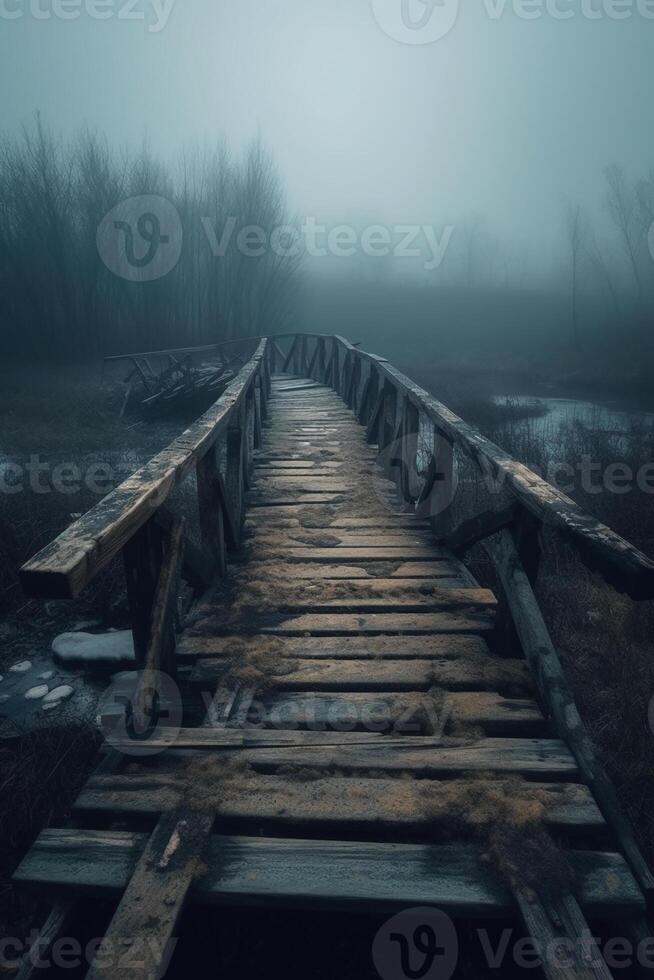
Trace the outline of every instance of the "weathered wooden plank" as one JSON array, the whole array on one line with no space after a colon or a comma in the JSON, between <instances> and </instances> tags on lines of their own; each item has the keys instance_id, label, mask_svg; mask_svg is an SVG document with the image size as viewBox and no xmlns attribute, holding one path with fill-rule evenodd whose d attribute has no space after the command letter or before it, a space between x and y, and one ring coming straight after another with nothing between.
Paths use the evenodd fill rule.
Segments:
<instances>
[{"instance_id":1,"label":"weathered wooden plank","mask_svg":"<svg viewBox=\"0 0 654 980\"><path fill-rule=\"evenodd\" d=\"M310 746L302 748L256 749L242 750L241 758L260 771L271 772L285 766L325 769L339 769L345 772L360 769L368 769L383 772L407 772L424 777L437 778L460 772L486 772L511 773L532 779L577 781L579 773L576 763L563 742L548 739L488 738L462 745L448 745L438 738L405 736L398 739L385 738L383 742L333 748Z\"/></svg>"},{"instance_id":2,"label":"weathered wooden plank","mask_svg":"<svg viewBox=\"0 0 654 980\"><path fill-rule=\"evenodd\" d=\"M474 607L492 609L496 608L496 599L491 591L479 588L444 588L435 584L425 591L415 590L407 595L396 589L384 596L365 596L366 582L360 582L352 587L352 594L342 597L321 599L319 590L314 594L295 598L279 595L279 608L289 612L306 610L344 612L423 612L431 610L460 610Z\"/></svg>"},{"instance_id":3,"label":"weathered wooden plank","mask_svg":"<svg viewBox=\"0 0 654 980\"><path fill-rule=\"evenodd\" d=\"M321 529L288 529L272 527L266 528L265 525L258 528L251 528L251 540L254 545L263 536L266 544L283 549L320 547L337 548L359 548L370 549L403 548L430 548L433 542L427 534L398 530L390 533L380 529L378 533L329 528Z\"/></svg>"},{"instance_id":4,"label":"weathered wooden plank","mask_svg":"<svg viewBox=\"0 0 654 980\"><path fill-rule=\"evenodd\" d=\"M395 560L400 562L417 559L421 561L440 561L444 559L451 559L450 555L435 546L420 546L412 545L398 546L388 545L384 547L353 547L344 545L336 548L308 546L304 548L294 547L288 548L285 552L286 558L304 561L331 562L329 561L348 562L391 560Z\"/></svg>"},{"instance_id":5,"label":"weathered wooden plank","mask_svg":"<svg viewBox=\"0 0 654 980\"><path fill-rule=\"evenodd\" d=\"M276 693L256 698L247 717L247 723L257 727L277 729L285 728L326 732L369 731L398 734L430 734L463 724L482 728L486 734L498 735L533 736L544 734L545 720L535 701L522 698L505 698L495 692L453 692L433 694L424 689L421 694L407 686L389 686L390 691L411 691L410 698L387 693L372 694L368 691L333 693L342 690L338 684L333 689L317 688L323 692L285 693L281 686ZM372 690L379 690L376 683L371 686Z\"/></svg>"},{"instance_id":6,"label":"weathered wooden plank","mask_svg":"<svg viewBox=\"0 0 654 980\"><path fill-rule=\"evenodd\" d=\"M493 661L489 658L489 667L483 661L463 662L455 660L400 660L340 659L289 657L279 657L272 654L270 666L270 680L278 691L404 691L425 690L434 685L470 690L489 690L490 678L502 675L501 663L496 671L492 669ZM199 659L191 675L190 682L203 688L215 685L225 671L228 662L223 658ZM508 677L512 671L504 669L504 676ZM526 674L518 673L518 682Z\"/></svg>"},{"instance_id":7,"label":"weathered wooden plank","mask_svg":"<svg viewBox=\"0 0 654 980\"><path fill-rule=\"evenodd\" d=\"M256 565L257 574L264 572L272 576L279 575L289 579L343 579L355 581L365 579L374 588L374 582L388 582L399 587L406 583L409 588L415 583L426 583L428 587L435 584L443 588L457 588L464 587L474 582L463 566L443 559L427 563L403 563L399 565L396 560L385 559L365 565L345 564L322 564L311 562L294 561L289 563L283 562L283 557L278 555L273 558L263 555L263 562Z\"/></svg>"},{"instance_id":8,"label":"weathered wooden plank","mask_svg":"<svg viewBox=\"0 0 654 980\"><path fill-rule=\"evenodd\" d=\"M403 633L408 634L467 633L488 633L494 629L494 611L490 609L472 610L459 614L454 612L385 614L381 613L351 614L307 614L282 618L278 622L261 625L257 630L254 622L251 627L260 633L287 635L301 634L330 635Z\"/></svg>"},{"instance_id":9,"label":"weathered wooden plank","mask_svg":"<svg viewBox=\"0 0 654 980\"><path fill-rule=\"evenodd\" d=\"M249 773L246 777L229 779L215 796L215 814L221 820L266 822L267 826L304 825L314 833L326 832L325 824L340 832L367 829L368 833L394 829L406 837L448 824L451 802L470 795L471 779L453 779L442 782L427 780L402 780L354 775L346 777L316 773L310 782L257 773ZM182 783L177 781L175 767L170 765L162 771L142 767L137 781L121 773L112 779L93 779L84 789L76 804L77 811L151 815L174 809L183 792ZM606 832L606 824L586 787L577 783L530 783L522 787L517 783L512 789L542 801L546 825L570 835L584 833L597 836ZM214 729L182 730L179 746L202 751L212 748L212 739L224 735ZM240 734L245 744L276 733L247 731ZM323 733L297 732L296 741L301 736L327 738ZM349 733L352 738L363 737L360 733ZM488 784L482 782L479 788L480 794ZM331 740L339 737L337 733L328 735ZM295 734L279 732L278 736Z\"/></svg>"},{"instance_id":10,"label":"weathered wooden plank","mask_svg":"<svg viewBox=\"0 0 654 980\"><path fill-rule=\"evenodd\" d=\"M325 573L318 576L311 575L308 571L302 576L293 576L294 565L286 566L282 564L266 563L266 567L262 571L257 565L256 573L256 581L269 574L273 577L278 574L285 578L330 579L335 583L340 581L348 602L355 602L380 597L388 601L388 612L398 597L407 600L434 595L438 601L444 591L453 592L453 599L466 591L467 582L462 578L448 577L444 575L430 579L374 578L367 576L343 578L327 574L335 566L318 566L324 569ZM245 577L238 576L237 581L245 581ZM489 600L486 604L493 605L493 600ZM306 603L315 607L315 603ZM255 580L251 575L250 582Z\"/></svg>"},{"instance_id":11,"label":"weathered wooden plank","mask_svg":"<svg viewBox=\"0 0 654 980\"><path fill-rule=\"evenodd\" d=\"M287 658L318 659L420 660L433 660L434 669L466 672L467 677L474 667L476 679L484 676L515 676L517 683L529 676L524 660L508 660L492 657L483 638L477 635L455 635L442 634L410 636L402 635L391 636L277 637L272 641L267 636L254 636L246 639L241 636L195 636L188 633L181 636L177 648L177 656L183 658L232 656L235 651L272 651L271 655Z\"/></svg>"},{"instance_id":12,"label":"weathered wooden plank","mask_svg":"<svg viewBox=\"0 0 654 980\"><path fill-rule=\"evenodd\" d=\"M287 490L274 495L250 491L247 496L247 506L254 508L274 508L278 506L325 504L332 503L338 500L341 495L336 493L308 493L301 491L294 491Z\"/></svg>"},{"instance_id":13,"label":"weathered wooden plank","mask_svg":"<svg viewBox=\"0 0 654 980\"><path fill-rule=\"evenodd\" d=\"M206 874L196 884L192 897L201 902L309 907L349 906L389 912L409 906L430 905L465 918L513 915L514 905L510 891L492 876L474 846L448 845L394 844L243 837L213 836L209 843ZM64 889L83 894L116 895L124 889L145 844L145 835L127 832L59 831L45 830L15 874L16 880L39 888ZM611 919L618 915L630 916L644 911L644 902L622 858L616 854L588 851L571 851L570 860L576 876L581 904L587 915Z\"/></svg>"},{"instance_id":14,"label":"weathered wooden plank","mask_svg":"<svg viewBox=\"0 0 654 980\"><path fill-rule=\"evenodd\" d=\"M201 870L201 858L213 826L214 814L177 811L163 814L135 864L118 907L104 936L109 949L132 947L138 951L135 957L97 957L86 975L88 980L158 980L170 956L170 944L194 879Z\"/></svg>"}]
</instances>

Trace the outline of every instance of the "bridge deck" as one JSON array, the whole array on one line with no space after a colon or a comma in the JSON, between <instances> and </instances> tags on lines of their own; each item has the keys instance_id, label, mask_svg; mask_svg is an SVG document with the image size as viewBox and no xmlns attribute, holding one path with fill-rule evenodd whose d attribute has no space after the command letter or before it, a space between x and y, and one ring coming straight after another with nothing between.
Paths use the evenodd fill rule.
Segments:
<instances>
[{"instance_id":1,"label":"bridge deck","mask_svg":"<svg viewBox=\"0 0 654 980\"><path fill-rule=\"evenodd\" d=\"M521 915L528 924L523 891L482 860L493 811L511 806L510 828L523 823L560 845L573 871L571 890L586 916L611 920L641 916L644 900L622 856L614 850L607 826L566 744L551 734L524 659L508 659L492 648L497 601L452 554L434 544L429 525L398 505L394 485L375 470L376 451L366 443L365 432L337 394L311 380L277 374L249 489L245 542L226 580L192 609L177 650L179 676L185 688L183 726L166 752L166 735L148 741L149 754L116 756L90 778L77 803L77 827L44 832L17 872L18 879L68 898L75 894L124 895L110 932L135 935L156 884L156 933L170 934L188 888L196 901L397 908L429 904L466 918ZM167 919L156 867L165 868L171 853L177 863ZM202 876L193 862L207 838ZM187 836L195 845L176 852Z\"/></svg>"}]
</instances>

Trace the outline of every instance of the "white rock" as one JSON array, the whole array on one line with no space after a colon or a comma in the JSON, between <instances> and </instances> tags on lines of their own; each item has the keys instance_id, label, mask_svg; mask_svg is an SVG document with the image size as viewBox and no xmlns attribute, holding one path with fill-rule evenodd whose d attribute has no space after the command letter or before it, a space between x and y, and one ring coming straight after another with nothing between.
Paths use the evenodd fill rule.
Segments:
<instances>
[{"instance_id":1,"label":"white rock","mask_svg":"<svg viewBox=\"0 0 654 980\"><path fill-rule=\"evenodd\" d=\"M38 678L42 680L48 680L52 678L54 676L55 672L52 670L47 670L49 671L45 671L38 675Z\"/></svg>"},{"instance_id":2,"label":"white rock","mask_svg":"<svg viewBox=\"0 0 654 980\"><path fill-rule=\"evenodd\" d=\"M24 695L25 699L30 700L38 700L44 698L48 693L48 688L47 684L31 687Z\"/></svg>"},{"instance_id":3,"label":"white rock","mask_svg":"<svg viewBox=\"0 0 654 980\"><path fill-rule=\"evenodd\" d=\"M84 632L65 632L56 637L51 645L55 659L60 663L101 666L105 664L110 666L135 660L133 638L130 629L102 634L91 634Z\"/></svg>"},{"instance_id":4,"label":"white rock","mask_svg":"<svg viewBox=\"0 0 654 980\"><path fill-rule=\"evenodd\" d=\"M43 707L48 709L56 706L71 697L74 693L74 688L69 685L60 685L49 692L44 698Z\"/></svg>"},{"instance_id":5,"label":"white rock","mask_svg":"<svg viewBox=\"0 0 654 980\"><path fill-rule=\"evenodd\" d=\"M11 672L20 673L25 673L31 669L32 665L31 661L25 660L16 663L9 668Z\"/></svg>"}]
</instances>

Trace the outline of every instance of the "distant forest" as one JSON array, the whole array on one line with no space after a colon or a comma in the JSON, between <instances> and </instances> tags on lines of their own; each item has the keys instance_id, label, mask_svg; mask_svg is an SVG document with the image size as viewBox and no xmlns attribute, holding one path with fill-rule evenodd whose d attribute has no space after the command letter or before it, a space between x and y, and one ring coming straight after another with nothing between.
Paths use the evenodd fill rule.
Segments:
<instances>
[{"instance_id":1,"label":"distant forest","mask_svg":"<svg viewBox=\"0 0 654 980\"><path fill-rule=\"evenodd\" d=\"M270 248L271 232L298 225L288 212L283 185L272 158L258 139L237 156L225 145L183 152L166 165L149 150L116 150L103 136L85 129L67 141L54 136L38 117L20 134L0 141L0 354L47 360L87 359L105 354L209 343L234 336L267 334L298 328L363 335L372 346L386 334L391 345L410 334L417 342L462 356L524 352L532 361L541 347L551 357L569 357L568 370L586 370L588 358L624 377L646 374L654 360L654 172L632 180L616 164L605 169L605 193L592 214L573 204L561 210L561 232L553 257L536 235L522 246L497 239L484 214L472 214L453 222L454 233L442 264L429 274L405 261L362 256L305 262L299 251ZM165 274L147 281L121 275L106 260L97 231L108 222L117 246L128 246L129 224L136 226L137 215L112 223L111 213L124 202L146 196L168 201L183 236L179 257ZM256 256L257 228L263 230L267 244ZM157 237L159 229L146 223L143 235ZM251 254L236 244L245 235Z\"/></svg>"},{"instance_id":2,"label":"distant forest","mask_svg":"<svg viewBox=\"0 0 654 980\"><path fill-rule=\"evenodd\" d=\"M268 229L288 223L284 193L273 162L258 140L236 159L224 145L181 155L175 166L165 166L148 150L115 152L104 137L85 130L69 141L58 140L38 119L17 138L4 138L0 147L0 353L39 359L86 358L108 353L209 343L220 338L278 331L288 317L296 286L297 258L267 251L255 258L230 246L219 259L211 249L232 217L239 217L231 243L241 227L256 226ZM106 215L121 201L142 195L156 195L169 201L177 211L184 238L179 260L171 271L154 281L138 282L117 275L103 262L97 243L98 229Z\"/></svg>"}]
</instances>

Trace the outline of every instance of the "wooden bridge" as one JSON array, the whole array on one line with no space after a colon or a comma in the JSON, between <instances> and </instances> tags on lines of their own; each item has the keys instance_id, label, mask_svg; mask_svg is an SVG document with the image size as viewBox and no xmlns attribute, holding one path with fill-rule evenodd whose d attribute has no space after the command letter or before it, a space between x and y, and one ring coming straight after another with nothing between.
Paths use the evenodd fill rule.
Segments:
<instances>
[{"instance_id":1,"label":"wooden bridge","mask_svg":"<svg viewBox=\"0 0 654 980\"><path fill-rule=\"evenodd\" d=\"M654 881L582 723L533 591L543 532L559 535L576 548L583 562L636 600L654 596L654 566L649 559L465 423L382 358L362 351L341 337L304 334L264 339L219 400L195 424L29 562L22 571L23 586L31 597L74 598L117 559L123 559L138 669L127 709L104 708L105 755L82 791L69 826L44 830L16 872L16 881L52 895L54 908L42 931L41 952L71 925L82 895L109 898L116 904L106 937L127 948L144 935L164 943L183 928L186 902L394 912L407 907L433 905L462 923L506 919L543 944L559 939L577 944L589 926L611 936L644 937ZM482 542L501 587L500 602L474 580L462 557ZM575 954L572 964L545 963L547 977L611 977L603 961ZM151 957L142 966L93 963L90 977L156 977L161 964ZM466 466L486 482L485 506L459 515ZM33 973L28 959L20 970L22 980Z\"/></svg>"}]
</instances>

